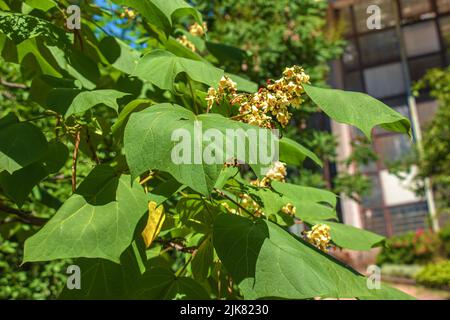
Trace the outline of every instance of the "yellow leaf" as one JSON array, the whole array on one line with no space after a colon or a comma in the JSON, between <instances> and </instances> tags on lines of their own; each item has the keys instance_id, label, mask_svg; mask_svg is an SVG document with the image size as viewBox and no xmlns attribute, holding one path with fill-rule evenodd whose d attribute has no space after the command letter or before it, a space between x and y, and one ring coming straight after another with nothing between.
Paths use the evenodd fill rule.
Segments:
<instances>
[{"instance_id":1,"label":"yellow leaf","mask_svg":"<svg viewBox=\"0 0 450 320\"><path fill-rule=\"evenodd\" d=\"M148 205L149 212L147 224L145 228L142 233L146 247L148 248L154 240L158 235L165 219L164 208L161 204L158 208L155 201L150 201Z\"/></svg>"}]
</instances>

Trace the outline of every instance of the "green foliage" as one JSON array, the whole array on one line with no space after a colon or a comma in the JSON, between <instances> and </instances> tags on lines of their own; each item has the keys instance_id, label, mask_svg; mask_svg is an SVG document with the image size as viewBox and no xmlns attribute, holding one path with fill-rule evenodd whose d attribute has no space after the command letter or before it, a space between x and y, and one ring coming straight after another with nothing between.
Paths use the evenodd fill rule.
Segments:
<instances>
[{"instance_id":1,"label":"green foliage","mask_svg":"<svg viewBox=\"0 0 450 320\"><path fill-rule=\"evenodd\" d=\"M314 81L324 81L329 68L326 62L337 56L342 50L342 41L338 40L339 33L327 28L326 23L327 1L306 0L299 2L285 0L268 2L263 0L225 0L218 3L205 0L195 0L194 2L203 13L208 24L208 35L213 41L230 45L237 47L248 53L243 60L233 59L225 62L224 67L234 73L244 73L252 80L261 84L268 78L274 79L278 78L283 67L296 64L300 61L308 71Z\"/></svg>"},{"instance_id":2,"label":"green foliage","mask_svg":"<svg viewBox=\"0 0 450 320\"><path fill-rule=\"evenodd\" d=\"M426 87L430 88L430 95L438 101L439 107L431 122L428 125L423 134L423 146L427 146L423 148L423 155L418 163L419 171L419 178L429 177L432 182L434 194L440 214L450 214L450 156L448 151L450 148L450 68L445 69L438 69L430 70L420 82L416 84L416 90Z\"/></svg>"},{"instance_id":3,"label":"green foliage","mask_svg":"<svg viewBox=\"0 0 450 320\"><path fill-rule=\"evenodd\" d=\"M205 195L209 195L215 185L223 166L215 163L210 164L196 160L199 156L203 156L203 151L211 142L206 141L196 133L198 131L212 129L221 133L224 138L227 130L250 130L252 126L228 119L216 113L197 115L178 105L161 104L133 114L130 118L124 134L125 153L131 173L135 177L145 172L150 168L168 172L178 181ZM182 142L188 142L189 150L182 150L185 148L173 148L174 142L171 138L176 129L184 129L189 135L189 139L183 136L177 137ZM226 153L225 140L222 147L218 146L224 156L223 159L238 158L235 150L230 154ZM181 164L173 162L171 158L173 153L180 154L185 160ZM247 133L244 138L246 148L249 148L250 141ZM268 149L268 143L259 145L264 150ZM197 142L198 138L203 141ZM200 122L202 127L198 127ZM271 135L268 130L267 135Z\"/></svg>"},{"instance_id":4,"label":"green foliage","mask_svg":"<svg viewBox=\"0 0 450 320\"><path fill-rule=\"evenodd\" d=\"M37 161L44 156L48 147L47 142L44 136L38 128L32 124L20 122L13 115L9 115L0 119L1 130L0 131L0 172L5 171L11 174Z\"/></svg>"},{"instance_id":5,"label":"green foliage","mask_svg":"<svg viewBox=\"0 0 450 320\"><path fill-rule=\"evenodd\" d=\"M450 159L448 150L450 146L450 68L443 69L430 69L421 80L414 84L413 88L417 96L425 94L437 100L438 108L432 119L424 125L423 131L422 150L416 146L406 155L394 163L388 164L390 171L401 178L407 178L413 166L418 169L411 186L418 195L423 197L425 193L424 184L424 179L430 178L434 198L439 216L450 215Z\"/></svg>"},{"instance_id":6,"label":"green foliage","mask_svg":"<svg viewBox=\"0 0 450 320\"><path fill-rule=\"evenodd\" d=\"M442 243L444 255L447 257L445 258L450 258L450 223L448 223L443 227L441 228L438 234L439 237Z\"/></svg>"},{"instance_id":7,"label":"green foliage","mask_svg":"<svg viewBox=\"0 0 450 320\"><path fill-rule=\"evenodd\" d=\"M440 288L449 288L450 284L450 261L446 260L448 261L444 261L434 264L430 264L424 267L415 277L416 281L420 284L431 287Z\"/></svg>"},{"instance_id":8,"label":"green foliage","mask_svg":"<svg viewBox=\"0 0 450 320\"><path fill-rule=\"evenodd\" d=\"M104 258L115 262L119 262L120 255L132 242L135 227L146 210L146 200L144 191L135 183L132 187L130 176L121 176L109 166L99 165L93 169L78 187L76 193L68 198L51 220L36 234L26 241L25 248L24 262L53 260L65 258L88 257Z\"/></svg>"},{"instance_id":9,"label":"green foliage","mask_svg":"<svg viewBox=\"0 0 450 320\"><path fill-rule=\"evenodd\" d=\"M9 299L53 299L57 298L65 282L65 269L66 261L57 261L50 263L42 263L30 265L23 267L19 267L22 259L23 250L17 242L5 240L0 235L0 272L2 276L0 278L0 299L4 300Z\"/></svg>"},{"instance_id":10,"label":"green foliage","mask_svg":"<svg viewBox=\"0 0 450 320\"><path fill-rule=\"evenodd\" d=\"M295 238L273 223L261 221L253 223L244 218L227 214L219 216L216 220L214 228L214 244L218 255L233 278L241 288L245 298L249 299L277 297L292 299L302 299L316 297L361 297L372 294L363 283L365 279L354 271L349 269L318 250L312 248L302 240ZM297 270L302 270L301 277ZM239 266L236 261L242 262Z\"/></svg>"},{"instance_id":11,"label":"green foliage","mask_svg":"<svg viewBox=\"0 0 450 320\"><path fill-rule=\"evenodd\" d=\"M423 265L419 265L389 264L388 265L387 263L382 265L381 270L382 275L385 276L383 275L394 277L406 278L410 279L414 279L416 276L424 267Z\"/></svg>"},{"instance_id":12,"label":"green foliage","mask_svg":"<svg viewBox=\"0 0 450 320\"><path fill-rule=\"evenodd\" d=\"M93 26L92 20L108 14L89 4L82 4L83 28L71 34L65 31L58 14L67 2L48 1L30 11L6 1L0 21L2 55L16 83L2 81L2 90L16 102L4 104L0 121L0 231L3 236L24 245L23 267L42 266L33 262L73 259L82 269L82 290L63 290L60 298L87 299L206 299L210 298L253 299L269 297L295 299L350 297L365 299L408 299L407 295L383 285L382 290L369 290L363 276L286 229L301 221L308 227L318 224L330 224L332 241L338 246L361 250L380 245L384 238L365 231L328 221L336 219L336 194L326 190L284 182L284 178L274 178L275 162L269 164L270 170L263 175L261 168L268 166L259 159L255 163L241 164L217 162L196 164L176 163L171 155L176 143L171 139L175 129L184 128L194 139L194 144L205 146L194 133L201 120L201 133L213 128L222 139L228 129L258 129L272 135L277 133L239 121L239 104L221 99L210 109L205 107L208 85L218 88L221 77L233 70L224 71L213 51L208 53L204 37L191 35L200 52L194 53L173 38L187 23L202 22L200 13L184 1L136 0L114 0L114 2L137 9L134 17L136 32L145 33L146 49L134 49ZM327 90L309 86L306 92L331 116L339 121L356 125L367 132L376 125L405 133L409 133L409 124L401 116L374 99L365 96L359 104L339 105L333 110L329 100L347 101L347 93ZM298 142L283 138L280 157L289 164L300 166L307 156L317 163L330 158L318 156ZM143 244L142 235L148 216L158 204L164 207L164 222L148 249ZM8 298L31 297L11 292L17 289L14 279L7 276ZM241 91L252 90L254 83L232 75ZM255 146L265 152L270 148L266 142L253 140L254 145L246 144L246 152ZM60 287L60 281L55 281L55 287L39 297L52 297ZM213 141L216 153L227 154L226 146ZM20 38L11 33L11 25L20 24ZM235 149L225 159L239 160ZM367 118L375 109L377 113L376 123ZM249 180L250 175L262 179L257 183ZM55 268L59 265L52 261L47 267ZM9 91L21 89L16 95Z\"/></svg>"},{"instance_id":13,"label":"green foliage","mask_svg":"<svg viewBox=\"0 0 450 320\"><path fill-rule=\"evenodd\" d=\"M416 232L410 232L400 236L396 236L391 238L386 241L386 245L382 250L377 257L377 264L382 265L386 263L397 264L425 264L431 262L438 256L439 252L440 243L437 235L429 231L420 230Z\"/></svg>"},{"instance_id":14,"label":"green foliage","mask_svg":"<svg viewBox=\"0 0 450 320\"><path fill-rule=\"evenodd\" d=\"M221 42L233 45L240 48L241 52L226 50L224 47L222 51L235 59L225 59L221 56L218 62L228 70L264 85L264 79L277 79L285 66L300 63L306 68L314 84L325 85L329 70L328 61L338 57L343 51L344 42L340 38L342 30L340 25L327 25L327 1L304 0L299 2L285 0L268 2L264 0L227 0L213 3L205 0L193 1L205 15L209 30L208 37L216 43ZM333 179L330 175L332 163L342 161L337 159L336 153L337 139L324 128L317 132L318 108L313 104L308 102L299 110L295 110L292 125L286 132L286 136L302 144L316 154L323 164L321 167L310 165L307 171L296 164L292 164L288 181L302 183L317 187L326 187L338 194L344 194L358 202L372 187L370 181L358 171L346 174L344 169L350 165L343 165L344 170ZM365 161L352 155L347 159L343 159L343 163L350 161L360 164ZM365 150L371 150L366 145ZM321 109L326 112L330 109Z\"/></svg>"},{"instance_id":15,"label":"green foliage","mask_svg":"<svg viewBox=\"0 0 450 320\"><path fill-rule=\"evenodd\" d=\"M384 128L392 131L396 131L404 133L406 132L410 134L410 125L409 120L393 110L381 102L363 93L353 92L345 92L340 90L319 88L307 85L305 85L305 90L309 97L330 117L336 121L349 124L359 128L370 140L373 127L380 125ZM364 114L358 112L364 105L370 105L373 107Z\"/></svg>"}]
</instances>

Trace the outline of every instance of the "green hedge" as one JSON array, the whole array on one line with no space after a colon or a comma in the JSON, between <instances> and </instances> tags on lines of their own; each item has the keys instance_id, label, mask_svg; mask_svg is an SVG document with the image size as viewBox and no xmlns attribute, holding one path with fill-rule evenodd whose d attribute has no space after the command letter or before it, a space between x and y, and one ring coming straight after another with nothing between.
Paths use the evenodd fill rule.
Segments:
<instances>
[{"instance_id":1,"label":"green hedge","mask_svg":"<svg viewBox=\"0 0 450 320\"><path fill-rule=\"evenodd\" d=\"M441 229L439 233L439 237L442 243L443 253L445 254L446 258L450 259L450 222L449 222Z\"/></svg>"},{"instance_id":2,"label":"green hedge","mask_svg":"<svg viewBox=\"0 0 450 320\"><path fill-rule=\"evenodd\" d=\"M415 277L417 282L418 283L426 286L438 288L450 288L450 261L448 260L442 262L428 265L419 272Z\"/></svg>"},{"instance_id":3,"label":"green hedge","mask_svg":"<svg viewBox=\"0 0 450 320\"><path fill-rule=\"evenodd\" d=\"M0 234L0 300L15 299L55 299L65 284L66 275L65 270L70 261L59 260L50 262L38 263L27 263L21 267L23 251L19 243L4 240Z\"/></svg>"},{"instance_id":4,"label":"green hedge","mask_svg":"<svg viewBox=\"0 0 450 320\"><path fill-rule=\"evenodd\" d=\"M388 239L385 246L377 257L377 264L382 265L387 263L394 264L426 264L434 260L439 255L440 241L437 235L429 231L418 230L417 232L410 232L400 236L396 236Z\"/></svg>"},{"instance_id":5,"label":"green hedge","mask_svg":"<svg viewBox=\"0 0 450 320\"><path fill-rule=\"evenodd\" d=\"M388 264L384 264L381 269L382 276L400 277L402 278L415 279L415 277L424 267L425 266L417 265L406 265Z\"/></svg>"}]
</instances>

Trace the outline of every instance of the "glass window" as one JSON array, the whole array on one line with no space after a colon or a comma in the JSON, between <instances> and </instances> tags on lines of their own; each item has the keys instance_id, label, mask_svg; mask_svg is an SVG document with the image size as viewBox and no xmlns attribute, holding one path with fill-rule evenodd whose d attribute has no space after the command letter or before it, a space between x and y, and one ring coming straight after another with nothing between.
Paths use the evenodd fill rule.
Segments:
<instances>
[{"instance_id":1,"label":"glass window","mask_svg":"<svg viewBox=\"0 0 450 320\"><path fill-rule=\"evenodd\" d=\"M399 43L395 30L385 30L387 31L378 32L365 35L359 38L362 62L366 65L371 64L379 64L387 61L390 62L395 59L400 59L400 52L398 43Z\"/></svg>"},{"instance_id":2,"label":"glass window","mask_svg":"<svg viewBox=\"0 0 450 320\"><path fill-rule=\"evenodd\" d=\"M432 8L431 3L429 0L401 0L402 14L403 18L416 18L420 17L424 14L432 12Z\"/></svg>"},{"instance_id":3,"label":"glass window","mask_svg":"<svg viewBox=\"0 0 450 320\"><path fill-rule=\"evenodd\" d=\"M370 193L370 194L366 195L361 198L363 207L367 208L374 207L379 207L383 206L382 198L381 183L378 174L374 174L376 175L368 175L367 177L370 179L372 186Z\"/></svg>"},{"instance_id":4,"label":"glass window","mask_svg":"<svg viewBox=\"0 0 450 320\"><path fill-rule=\"evenodd\" d=\"M346 68L353 68L358 67L358 51L356 47L355 42L352 40L348 40L347 46L345 47L343 55L342 60Z\"/></svg>"},{"instance_id":5,"label":"glass window","mask_svg":"<svg viewBox=\"0 0 450 320\"><path fill-rule=\"evenodd\" d=\"M384 28L396 25L395 24L395 9L392 4L392 0L373 0L371 1L360 1L354 5L354 9L356 22L356 28L358 32L370 31L367 27L367 20L373 13L371 12L367 13L367 10L370 5L376 5L380 7L381 15L381 27Z\"/></svg>"},{"instance_id":6,"label":"glass window","mask_svg":"<svg viewBox=\"0 0 450 320\"><path fill-rule=\"evenodd\" d=\"M382 99L381 101L395 110L407 118L409 118L409 111L406 94L405 96L387 99Z\"/></svg>"},{"instance_id":7,"label":"glass window","mask_svg":"<svg viewBox=\"0 0 450 320\"><path fill-rule=\"evenodd\" d=\"M450 0L437 0L437 3L438 11L441 13L449 12L450 10Z\"/></svg>"},{"instance_id":8,"label":"glass window","mask_svg":"<svg viewBox=\"0 0 450 320\"><path fill-rule=\"evenodd\" d=\"M436 52L440 50L439 38L436 26L433 20L428 22L422 23L404 27L403 30L405 45L407 53L409 57L421 55L428 53Z\"/></svg>"},{"instance_id":9,"label":"glass window","mask_svg":"<svg viewBox=\"0 0 450 320\"><path fill-rule=\"evenodd\" d=\"M384 210L382 209L367 209L363 211L364 221L364 228L371 231L381 235L387 235L386 224L384 214Z\"/></svg>"},{"instance_id":10,"label":"glass window","mask_svg":"<svg viewBox=\"0 0 450 320\"><path fill-rule=\"evenodd\" d=\"M387 97L402 94L405 92L405 85L402 67L400 63L392 63L389 64L364 70L364 77L366 85L367 91L369 94L377 98Z\"/></svg>"},{"instance_id":11,"label":"glass window","mask_svg":"<svg viewBox=\"0 0 450 320\"><path fill-rule=\"evenodd\" d=\"M399 134L390 135L388 136L380 137L376 138L377 150L379 154L383 159L385 163L391 163L401 159L403 157L409 152L411 148L411 144L410 139L407 135Z\"/></svg>"},{"instance_id":12,"label":"glass window","mask_svg":"<svg viewBox=\"0 0 450 320\"><path fill-rule=\"evenodd\" d=\"M422 200L410 188L417 184L413 180L415 175L417 171L414 166L409 173L403 172L401 178L394 174L392 174L386 169L380 171L380 176L383 187L383 196L385 205L389 206L402 205L406 203L412 203Z\"/></svg>"},{"instance_id":13,"label":"glass window","mask_svg":"<svg viewBox=\"0 0 450 320\"><path fill-rule=\"evenodd\" d=\"M434 55L416 59L411 59L409 62L411 80L416 81L422 78L425 74L427 70L433 68L442 66L442 58L440 54L436 54Z\"/></svg>"},{"instance_id":14,"label":"glass window","mask_svg":"<svg viewBox=\"0 0 450 320\"><path fill-rule=\"evenodd\" d=\"M419 229L423 229L427 227L428 210L426 202L421 202L419 203L411 204L394 207L389 209L391 214L391 218L393 230L393 234L401 234L405 233L409 231L414 231Z\"/></svg>"},{"instance_id":15,"label":"glass window","mask_svg":"<svg viewBox=\"0 0 450 320\"><path fill-rule=\"evenodd\" d=\"M407 104L407 100L406 96L404 97L397 97L393 98L381 99L382 102L389 106L393 108L398 108L397 112L403 112L403 106L404 108Z\"/></svg>"},{"instance_id":16,"label":"glass window","mask_svg":"<svg viewBox=\"0 0 450 320\"><path fill-rule=\"evenodd\" d=\"M344 80L344 84L345 90L363 92L364 90L361 78L361 73L358 71L354 72L351 72L346 74Z\"/></svg>"}]
</instances>

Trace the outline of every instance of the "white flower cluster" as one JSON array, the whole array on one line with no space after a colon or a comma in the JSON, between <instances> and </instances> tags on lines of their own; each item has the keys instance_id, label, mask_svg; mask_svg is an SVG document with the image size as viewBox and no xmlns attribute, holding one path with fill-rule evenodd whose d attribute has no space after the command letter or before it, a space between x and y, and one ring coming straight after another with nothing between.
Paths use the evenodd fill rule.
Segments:
<instances>
[{"instance_id":1,"label":"white flower cluster","mask_svg":"<svg viewBox=\"0 0 450 320\"><path fill-rule=\"evenodd\" d=\"M328 250L329 244L331 240L330 230L330 226L329 226L325 224L317 224L312 227L311 231L306 232L305 234L308 241L309 242L321 250L327 252Z\"/></svg>"},{"instance_id":2,"label":"white flower cluster","mask_svg":"<svg viewBox=\"0 0 450 320\"><path fill-rule=\"evenodd\" d=\"M292 116L288 109L289 105L298 108L303 103L302 95L304 92L303 84L309 84L310 77L304 71L304 69L298 66L293 66L284 70L282 78L275 81L269 80L266 88L262 88L257 92L253 94L237 94L235 84L233 88L234 90L232 94L224 96L213 88L209 89L207 98L209 109L214 102L219 103L221 99L225 97L229 98L230 103L239 105L240 120L244 122L262 127L273 128L276 121L282 128L287 125ZM219 83L219 91L221 87Z\"/></svg>"},{"instance_id":3,"label":"white flower cluster","mask_svg":"<svg viewBox=\"0 0 450 320\"><path fill-rule=\"evenodd\" d=\"M182 35L177 38L177 41L189 49L194 52L196 51L196 47L195 46L192 42L187 39L186 35Z\"/></svg>"},{"instance_id":4,"label":"white flower cluster","mask_svg":"<svg viewBox=\"0 0 450 320\"><path fill-rule=\"evenodd\" d=\"M203 22L202 25L201 25L196 22L194 24L189 27L189 33L195 36L202 36L206 33L207 29L207 27L206 22Z\"/></svg>"}]
</instances>

